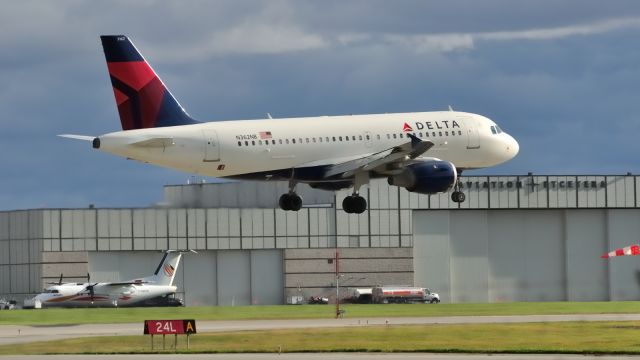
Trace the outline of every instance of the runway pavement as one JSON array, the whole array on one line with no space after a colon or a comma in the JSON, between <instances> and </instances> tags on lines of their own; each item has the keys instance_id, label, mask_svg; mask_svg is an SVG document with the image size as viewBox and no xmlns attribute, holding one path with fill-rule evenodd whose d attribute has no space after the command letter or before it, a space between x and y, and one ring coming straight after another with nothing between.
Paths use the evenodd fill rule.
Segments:
<instances>
[{"instance_id":1,"label":"runway pavement","mask_svg":"<svg viewBox=\"0 0 640 360\"><path fill-rule=\"evenodd\" d=\"M640 321L640 314L591 314L589 315L537 315L515 316L470 316L436 317L386 318L305 319L289 320L248 320L226 321L197 321L198 332L222 332L248 330L259 330L305 328L347 327L386 325L454 324L547 322L588 321ZM143 323L128 323L124 324L99 324L77 325L47 326L28 326L6 325L0 326L0 345L92 336L141 335L143 331Z\"/></svg>"}]
</instances>

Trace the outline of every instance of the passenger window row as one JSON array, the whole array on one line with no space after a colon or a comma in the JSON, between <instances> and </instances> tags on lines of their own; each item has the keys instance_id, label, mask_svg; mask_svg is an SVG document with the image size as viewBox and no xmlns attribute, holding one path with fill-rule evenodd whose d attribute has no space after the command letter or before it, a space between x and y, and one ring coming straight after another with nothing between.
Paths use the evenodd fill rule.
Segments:
<instances>
[{"instance_id":1,"label":"passenger window row","mask_svg":"<svg viewBox=\"0 0 640 360\"><path fill-rule=\"evenodd\" d=\"M258 140L246 140L237 142L238 146L248 146L277 145L313 143L326 143L348 141L354 142L357 141L371 140L371 135L360 135L356 136L352 135L350 136L314 137L284 139ZM425 132L413 133L414 136L421 138L452 136L462 136L462 130L453 130L451 131ZM386 136L387 139L397 139L408 138L408 136L403 133L395 133L391 134L387 133ZM381 134L376 134L376 140L381 140ZM492 125L492 131L495 131L494 127Z\"/></svg>"}]
</instances>

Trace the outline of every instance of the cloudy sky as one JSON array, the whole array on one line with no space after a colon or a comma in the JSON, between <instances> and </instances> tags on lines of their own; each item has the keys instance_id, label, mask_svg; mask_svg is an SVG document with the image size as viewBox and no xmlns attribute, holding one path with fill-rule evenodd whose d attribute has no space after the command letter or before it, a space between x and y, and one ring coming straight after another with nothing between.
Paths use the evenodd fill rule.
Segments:
<instances>
[{"instance_id":1,"label":"cloudy sky","mask_svg":"<svg viewBox=\"0 0 640 360\"><path fill-rule=\"evenodd\" d=\"M0 210L47 207L86 207L89 203L101 207L146 206L162 199L162 185L188 182L190 175L129 161L90 149L86 143L57 138L55 134L68 133L96 135L121 129L99 39L99 34L128 34L189 113L199 120L217 120L263 118L267 112L278 117L443 110L448 107L489 116L520 142L520 154L512 161L495 168L475 171L467 174L609 174L640 173L638 134L640 130L640 1L517 1L511 0L377 1L22 1L3 3L0 24Z\"/></svg>"}]
</instances>

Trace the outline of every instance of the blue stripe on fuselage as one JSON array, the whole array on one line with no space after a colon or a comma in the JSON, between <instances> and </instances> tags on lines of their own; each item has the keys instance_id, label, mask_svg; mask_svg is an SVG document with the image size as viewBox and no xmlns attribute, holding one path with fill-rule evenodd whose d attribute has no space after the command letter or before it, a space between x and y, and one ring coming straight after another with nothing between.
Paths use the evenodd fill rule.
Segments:
<instances>
[{"instance_id":1,"label":"blue stripe on fuselage","mask_svg":"<svg viewBox=\"0 0 640 360\"><path fill-rule=\"evenodd\" d=\"M353 178L342 178L339 174L328 178L324 176L325 172L333 165L323 165L321 166L314 166L310 167L279 169L268 171L249 173L236 175L225 177L226 178L240 180L271 180L284 181L293 180L304 183L325 182L333 182L351 180ZM386 176L377 176L371 174L372 178L377 178L384 177Z\"/></svg>"}]
</instances>

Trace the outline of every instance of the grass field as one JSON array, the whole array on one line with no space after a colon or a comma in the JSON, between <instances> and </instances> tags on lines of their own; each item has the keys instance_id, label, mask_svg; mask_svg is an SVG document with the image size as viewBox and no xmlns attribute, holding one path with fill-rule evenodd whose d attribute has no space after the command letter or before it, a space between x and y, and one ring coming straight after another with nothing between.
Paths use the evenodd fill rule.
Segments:
<instances>
[{"instance_id":1,"label":"grass field","mask_svg":"<svg viewBox=\"0 0 640 360\"><path fill-rule=\"evenodd\" d=\"M190 352L279 352L327 352L331 351L394 352L468 352L491 353L565 353L588 354L640 354L640 322L572 322L567 323L434 325L420 326L376 326L357 328L306 329L197 334L192 336ZM101 353L135 353L150 352L150 337L138 336L86 338L6 346L0 347L0 355L12 354ZM177 350L186 352L185 336L180 336ZM173 337L167 337L167 352L173 352ZM155 337L156 350L162 346L161 337Z\"/></svg>"},{"instance_id":2,"label":"grass field","mask_svg":"<svg viewBox=\"0 0 640 360\"><path fill-rule=\"evenodd\" d=\"M107 308L16 310L0 312L0 325L44 325L100 323L130 323L141 322L146 319L177 319L216 320L273 319L332 318L335 314L335 307L331 305L293 305L289 306L257 306L211 307L149 308ZM633 313L640 313L640 302L545 302L539 303L460 304L372 305L343 305L346 312L345 316L350 318L385 317L452 316L505 315L566 314Z\"/></svg>"}]
</instances>

